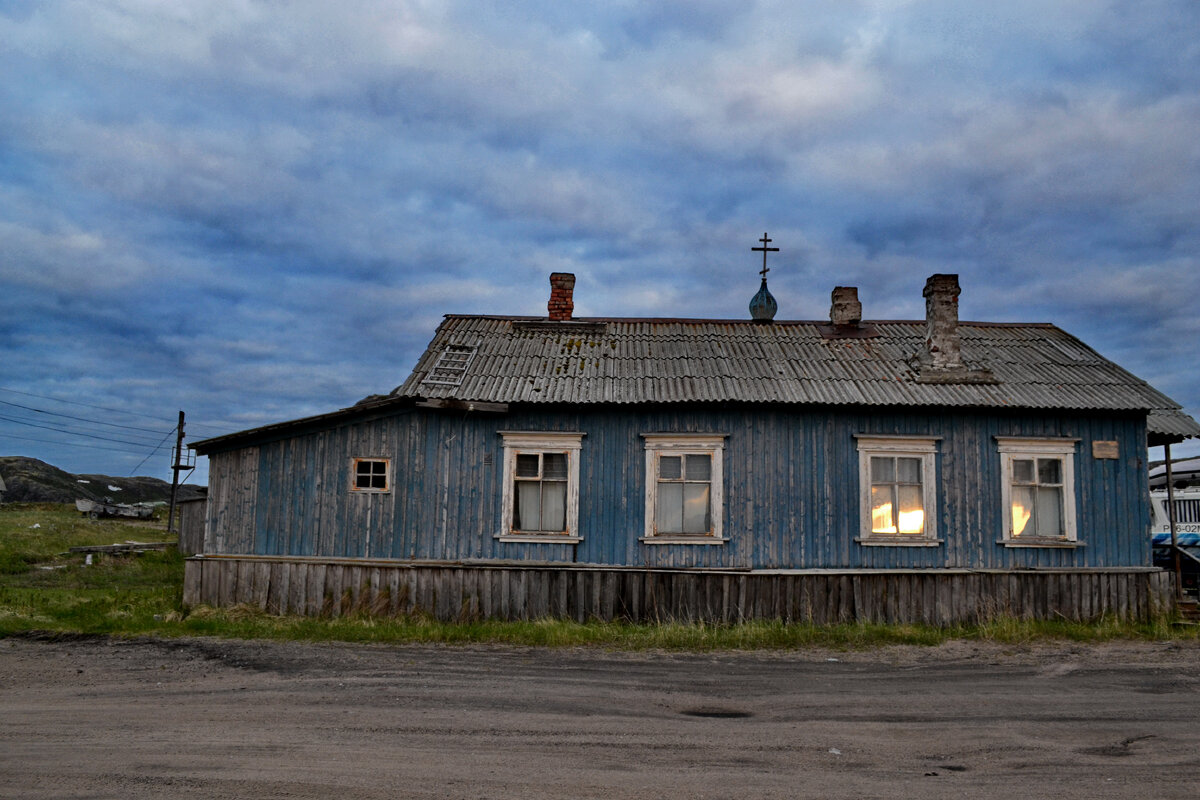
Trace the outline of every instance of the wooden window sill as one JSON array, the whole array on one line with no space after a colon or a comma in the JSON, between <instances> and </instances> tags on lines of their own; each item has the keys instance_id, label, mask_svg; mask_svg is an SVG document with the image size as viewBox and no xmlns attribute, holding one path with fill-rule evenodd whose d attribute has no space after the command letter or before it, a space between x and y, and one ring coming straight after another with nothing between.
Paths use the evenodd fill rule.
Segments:
<instances>
[{"instance_id":1,"label":"wooden window sill","mask_svg":"<svg viewBox=\"0 0 1200 800\"><path fill-rule=\"evenodd\" d=\"M1010 539L1003 539L996 542L999 545L1012 548L1063 548L1070 549L1084 547L1084 543L1077 541L1066 540Z\"/></svg>"},{"instance_id":2,"label":"wooden window sill","mask_svg":"<svg viewBox=\"0 0 1200 800\"><path fill-rule=\"evenodd\" d=\"M860 537L853 540L861 546L894 547L938 547L944 544L944 540L914 537L909 539L901 538L901 534L889 538L875 537L866 538Z\"/></svg>"},{"instance_id":3,"label":"wooden window sill","mask_svg":"<svg viewBox=\"0 0 1200 800\"><path fill-rule=\"evenodd\" d=\"M575 544L582 541L582 536L570 536L552 533L541 534L521 533L514 534L498 534L493 537L502 542L551 544Z\"/></svg>"},{"instance_id":4,"label":"wooden window sill","mask_svg":"<svg viewBox=\"0 0 1200 800\"><path fill-rule=\"evenodd\" d=\"M639 542L648 545L722 545L728 542L728 539L709 536L682 536L660 535L648 537L639 537Z\"/></svg>"}]
</instances>

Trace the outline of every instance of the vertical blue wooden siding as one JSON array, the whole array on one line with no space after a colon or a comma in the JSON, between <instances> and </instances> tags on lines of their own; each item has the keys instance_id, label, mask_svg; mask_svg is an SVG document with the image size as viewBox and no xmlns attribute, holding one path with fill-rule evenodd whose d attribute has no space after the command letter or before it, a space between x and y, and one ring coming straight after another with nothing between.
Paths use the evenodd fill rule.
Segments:
<instances>
[{"instance_id":1,"label":"vertical blue wooden siding","mask_svg":"<svg viewBox=\"0 0 1200 800\"><path fill-rule=\"evenodd\" d=\"M996 568L1142 566L1149 563L1145 430L1143 418L1061 414L931 412L654 407L624 410L596 409L519 410L501 417L414 410L258 445L256 500L209 514L231 528L225 540L246 542L254 554L383 558L449 561L491 559L660 567L771 568ZM646 545L638 541L644 529L644 439L646 432L697 432L726 434L724 527L729 543L720 546ZM854 434L899 434L941 437L936 462L938 532L945 544L937 547L864 547L853 542L859 531L858 456ZM579 545L500 542L502 430L584 431L580 460ZM1016 549L998 545L1004 525L996 436L1078 437L1075 460L1078 549ZM353 457L391 458L392 490L383 494L350 492L351 466ZM1093 459L1092 440L1118 441L1120 459ZM238 478L234 471L213 472L214 497L225 497L216 484ZM250 459L219 457L221 464L246 464Z\"/></svg>"}]
</instances>

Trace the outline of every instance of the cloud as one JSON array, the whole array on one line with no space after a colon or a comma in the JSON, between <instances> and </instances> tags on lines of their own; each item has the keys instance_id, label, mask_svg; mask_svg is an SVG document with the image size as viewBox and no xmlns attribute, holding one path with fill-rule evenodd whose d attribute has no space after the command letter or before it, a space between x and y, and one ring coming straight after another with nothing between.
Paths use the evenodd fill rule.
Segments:
<instances>
[{"instance_id":1,"label":"cloud","mask_svg":"<svg viewBox=\"0 0 1200 800\"><path fill-rule=\"evenodd\" d=\"M401 383L444 313L543 314L550 271L575 271L577 315L745 317L761 261L749 249L766 229L779 246L769 278L784 318L823 318L834 284L858 285L869 318L920 317L923 279L934 271L961 273L963 318L1055 321L1200 413L1200 383L1186 367L1197 326L1187 300L1200 295L1196 220L1200 207L1200 51L1191 40L1200 10L1186 1L1139 4L850 2L817 7L780 2L624 4L398 2L175 4L100 1L0 7L0 71L22 79L0 83L0 351L5 386L56 397L87 398L157 416L182 406L208 433L330 410ZM47 446L55 459L104 471L86 452Z\"/></svg>"}]
</instances>

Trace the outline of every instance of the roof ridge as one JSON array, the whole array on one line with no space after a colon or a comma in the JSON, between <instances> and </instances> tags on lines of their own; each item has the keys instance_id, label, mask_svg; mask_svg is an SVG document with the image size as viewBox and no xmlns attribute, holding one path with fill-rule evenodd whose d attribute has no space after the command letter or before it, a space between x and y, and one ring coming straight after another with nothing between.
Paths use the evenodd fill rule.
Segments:
<instances>
[{"instance_id":1,"label":"roof ridge","mask_svg":"<svg viewBox=\"0 0 1200 800\"><path fill-rule=\"evenodd\" d=\"M826 326L830 324L828 320L774 320L766 322L740 318L631 317L574 317L570 320L556 321L556 324L569 325L574 322L581 323L698 323L733 324L760 327L805 325ZM523 322L549 321L545 316L483 314L464 314L448 313L443 315L445 320L458 319L474 319ZM1063 330L1052 322L1018 322L959 320L959 326L1012 328L1049 328ZM923 325L927 322L923 319L900 320L896 319L862 319L861 325L898 325L902 324Z\"/></svg>"}]
</instances>

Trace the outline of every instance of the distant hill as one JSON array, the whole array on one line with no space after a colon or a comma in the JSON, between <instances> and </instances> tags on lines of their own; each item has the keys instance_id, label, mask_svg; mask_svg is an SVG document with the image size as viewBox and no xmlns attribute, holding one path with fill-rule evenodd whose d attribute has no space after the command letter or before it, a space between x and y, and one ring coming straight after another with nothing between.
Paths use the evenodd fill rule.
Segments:
<instances>
[{"instance_id":1,"label":"distant hill","mask_svg":"<svg viewBox=\"0 0 1200 800\"><path fill-rule=\"evenodd\" d=\"M151 477L117 477L89 474L74 475L33 458L10 456L0 458L0 475L6 487L3 497L4 502L41 502L70 503L78 499L127 503L170 501L171 483ZM182 484L179 489L178 500L185 500L203 496L207 488L194 484Z\"/></svg>"}]
</instances>

